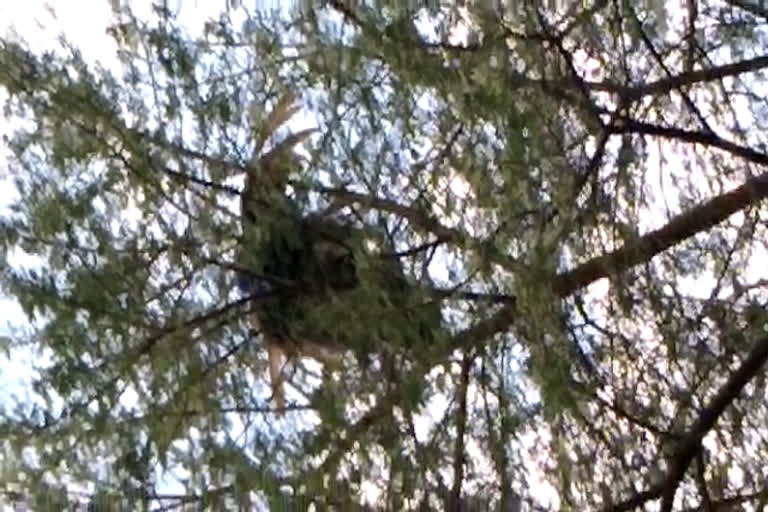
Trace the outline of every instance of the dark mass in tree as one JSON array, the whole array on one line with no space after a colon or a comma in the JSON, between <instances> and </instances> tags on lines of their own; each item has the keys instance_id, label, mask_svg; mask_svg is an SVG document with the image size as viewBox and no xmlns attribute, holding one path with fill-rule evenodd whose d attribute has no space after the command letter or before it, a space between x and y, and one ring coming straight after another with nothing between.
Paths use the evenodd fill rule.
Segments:
<instances>
[{"instance_id":1,"label":"dark mass in tree","mask_svg":"<svg viewBox=\"0 0 768 512\"><path fill-rule=\"evenodd\" d=\"M415 324L414 336L404 337L399 343L388 336L385 327L377 322L366 332L338 329L321 319L316 310L330 302L351 303L355 301L353 292L361 287L357 256L362 254L362 242L371 240L362 229L346 222L317 213L308 213L287 191L289 174L300 165L292 150L315 130L304 130L289 136L263 155L258 154L263 143L296 112L293 96L288 95L281 99L268 117L256 141L255 156L249 166L241 199L242 236L238 258L237 285L241 292L253 297L255 313L252 320L253 332L262 334L269 353L270 376L277 405L283 408L282 369L284 357L308 356L326 364L338 365L345 351L351 350L365 359L384 344L412 346L431 344L441 323L439 303L428 304L426 316L408 307L412 288L396 255L372 254L366 269L366 284L381 293L380 301L394 321L404 321Z\"/></svg>"}]
</instances>

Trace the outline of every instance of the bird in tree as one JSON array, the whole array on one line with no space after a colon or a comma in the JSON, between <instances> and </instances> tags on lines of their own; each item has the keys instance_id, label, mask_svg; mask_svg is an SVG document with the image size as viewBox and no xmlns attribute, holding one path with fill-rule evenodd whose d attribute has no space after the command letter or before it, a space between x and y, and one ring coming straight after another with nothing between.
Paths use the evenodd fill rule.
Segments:
<instances>
[{"instance_id":1,"label":"bird in tree","mask_svg":"<svg viewBox=\"0 0 768 512\"><path fill-rule=\"evenodd\" d=\"M383 347L377 341L392 343L394 336L376 322L360 321L356 330L347 322L333 324L323 320L329 304L336 304L337 310L351 310L363 289L374 289L380 294L377 303L385 307L375 311L378 317L391 316L401 332L411 332L403 344L430 343L440 329L442 319L438 303L430 303L426 316L415 307L408 309L407 304L412 303L413 287L406 279L399 259L392 255L367 258L364 273L360 266L364 242L372 242L367 230L317 213L308 213L286 192L290 174L299 164L294 148L316 130L310 129L291 134L267 152L260 151L268 139L298 111L294 97L288 94L279 101L256 132L255 153L247 169L241 200L242 239L239 247L237 284L240 292L253 297L253 313L250 319L251 329L262 334L268 353L270 379L277 408L284 408L283 369L286 362L296 357L307 356L327 365L339 365L348 349L364 355ZM371 328L363 332L359 327L362 323ZM404 321L413 328L402 328ZM381 313L388 308L388 316Z\"/></svg>"}]
</instances>

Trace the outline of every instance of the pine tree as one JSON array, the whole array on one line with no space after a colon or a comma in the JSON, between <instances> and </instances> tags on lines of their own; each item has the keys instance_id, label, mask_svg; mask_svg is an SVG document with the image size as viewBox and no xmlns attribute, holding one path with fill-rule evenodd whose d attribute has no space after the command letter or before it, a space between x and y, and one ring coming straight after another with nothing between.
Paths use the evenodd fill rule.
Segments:
<instances>
[{"instance_id":1,"label":"pine tree","mask_svg":"<svg viewBox=\"0 0 768 512\"><path fill-rule=\"evenodd\" d=\"M34 356L38 362L29 390L3 406L0 466L7 496L66 507L65 486L85 485L92 504L131 500L134 508L316 510L663 510L760 510L768 501L764 478L767 357L764 199L768 193L765 90L767 12L756 3L691 1L676 10L657 2L576 2L556 8L545 3L408 9L334 0L277 17L232 6L195 35L166 7L156 7L150 20L120 8L108 35L117 42L119 70L97 66L70 44L48 53L33 52L18 36L0 38L0 83L8 122L6 175L18 199L0 215L0 286L25 312L4 341L12 365ZM281 370L286 404L277 406L269 376L268 346L293 356ZM319 345L341 359L314 364L305 356ZM175 472L186 491L166 492L167 472Z\"/></svg>"}]
</instances>

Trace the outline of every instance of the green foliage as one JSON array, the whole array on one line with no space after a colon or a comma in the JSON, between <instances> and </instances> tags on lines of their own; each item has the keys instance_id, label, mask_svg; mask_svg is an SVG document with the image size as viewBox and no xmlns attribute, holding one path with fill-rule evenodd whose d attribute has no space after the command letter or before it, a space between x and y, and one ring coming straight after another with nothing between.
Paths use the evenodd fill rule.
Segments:
<instances>
[{"instance_id":1,"label":"green foliage","mask_svg":"<svg viewBox=\"0 0 768 512\"><path fill-rule=\"evenodd\" d=\"M233 8L191 35L167 8L156 7L150 20L120 8L108 33L119 45L119 72L90 64L76 47L38 54L16 39L0 38L0 81L9 123L7 175L19 198L0 214L0 285L31 323L0 335L0 344L12 361L39 355L29 388L3 406L0 483L46 510L67 507L66 484L92 484L92 503L129 496L138 504L214 510L263 506L281 510L454 510L622 509L624 499L645 507L658 498L665 510L716 509L735 502L758 506L767 494L759 479L765 458L765 378L758 358L766 323L764 177L750 180L744 192L725 195L764 167L765 59L767 13L741 3L690 2L679 12L647 2L578 2L562 13L533 4L503 13L478 6L415 11L355 8L344 2L297 10L280 19ZM347 223L343 231L323 234L344 239L354 256L358 286L337 293L305 294L302 304L245 297L235 292L234 271L280 259L263 242L277 237L294 250L312 233L297 230L297 214ZM324 335L350 349L342 365L324 367L296 358L283 368L289 391L286 411L275 410L267 377L267 356L252 313L261 299L296 337ZM241 222L240 192L258 157L307 127L312 126L296 155L274 164L287 169L289 209L262 215L250 226ZM300 98L307 116L295 130L271 111L289 92ZM172 470L185 491L169 497L162 486ZM752 362L745 382L738 381L742 361Z\"/></svg>"}]
</instances>

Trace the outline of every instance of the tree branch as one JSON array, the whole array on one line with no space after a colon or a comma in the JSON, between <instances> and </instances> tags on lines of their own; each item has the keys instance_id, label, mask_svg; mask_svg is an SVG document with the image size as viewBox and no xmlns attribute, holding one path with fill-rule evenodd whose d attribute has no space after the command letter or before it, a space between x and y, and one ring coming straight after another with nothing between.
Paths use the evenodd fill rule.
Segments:
<instances>
[{"instance_id":1,"label":"tree branch","mask_svg":"<svg viewBox=\"0 0 768 512\"><path fill-rule=\"evenodd\" d=\"M720 389L708 405L701 410L698 418L681 440L669 461L669 469L663 481L647 490L640 492L623 502L606 508L607 512L622 512L632 510L650 501L661 498L661 512L671 511L677 489L691 462L699 452L702 439L714 426L727 407L736 399L750 380L756 376L768 359L768 337L758 340L740 366Z\"/></svg>"},{"instance_id":2,"label":"tree branch","mask_svg":"<svg viewBox=\"0 0 768 512\"><path fill-rule=\"evenodd\" d=\"M619 95L628 100L636 100L649 95L662 95L674 90L699 83L715 81L726 77L733 76L768 68L768 56L762 56L711 68L692 71L672 76L649 83L629 87L618 83L608 81L604 82L584 82L591 90L614 93Z\"/></svg>"},{"instance_id":3,"label":"tree branch","mask_svg":"<svg viewBox=\"0 0 768 512\"><path fill-rule=\"evenodd\" d=\"M556 296L564 298L599 279L623 272L634 266L651 260L654 256L683 241L722 222L731 215L756 203L768 196L768 172L748 180L742 185L733 190L710 199L673 218L663 227L640 237L617 250L594 258L573 269L555 276L551 284L551 288ZM457 334L452 345L456 348L470 345L480 340L487 339L509 327L516 317L517 309L515 302L511 301L492 316Z\"/></svg>"},{"instance_id":4,"label":"tree branch","mask_svg":"<svg viewBox=\"0 0 768 512\"><path fill-rule=\"evenodd\" d=\"M735 400L751 379L755 377L768 359L768 338L762 338L756 342L752 349L740 366L720 389L708 406L701 411L697 420L691 427L672 457L665 484L663 489L661 511L666 512L671 511L677 488L691 462L700 449L702 439L714 426L727 407Z\"/></svg>"},{"instance_id":5,"label":"tree branch","mask_svg":"<svg viewBox=\"0 0 768 512\"><path fill-rule=\"evenodd\" d=\"M632 133L658 136L668 139L714 147L725 151L753 163L761 165L768 165L768 155L752 149L729 141L710 132L691 131L672 127L667 127L625 118L621 118L616 122L615 133Z\"/></svg>"},{"instance_id":6,"label":"tree branch","mask_svg":"<svg viewBox=\"0 0 768 512\"><path fill-rule=\"evenodd\" d=\"M458 408L456 416L456 425L457 431L454 449L453 464L453 482L447 510L451 512L460 512L461 508L461 493L464 477L464 466L465 436L467 424L467 398L469 382L469 373L473 359L471 355L465 353L462 361L460 379L458 393Z\"/></svg>"},{"instance_id":7,"label":"tree branch","mask_svg":"<svg viewBox=\"0 0 768 512\"><path fill-rule=\"evenodd\" d=\"M558 296L565 297L599 279L620 273L638 264L646 262L658 254L679 243L726 220L729 216L759 201L768 196L768 172L749 180L732 191L722 194L700 204L674 217L663 227L648 233L614 251L592 259L571 270L557 276L553 283L553 289Z\"/></svg>"}]
</instances>

